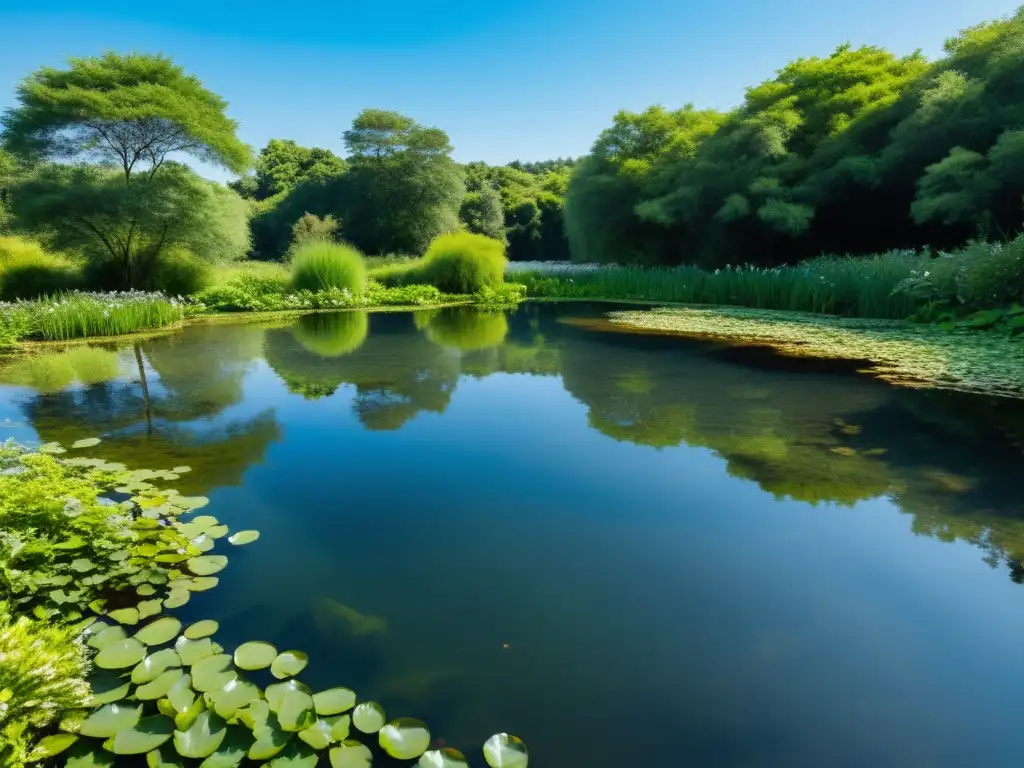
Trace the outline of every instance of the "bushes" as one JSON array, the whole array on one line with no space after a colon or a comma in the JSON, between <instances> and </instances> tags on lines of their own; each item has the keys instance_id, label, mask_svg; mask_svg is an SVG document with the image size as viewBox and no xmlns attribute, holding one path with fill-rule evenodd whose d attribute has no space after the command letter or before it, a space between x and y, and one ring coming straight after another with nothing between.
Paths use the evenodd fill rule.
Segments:
<instances>
[{"instance_id":1,"label":"bushes","mask_svg":"<svg viewBox=\"0 0 1024 768\"><path fill-rule=\"evenodd\" d=\"M149 290L162 292L171 296L187 296L197 292L209 285L212 279L212 270L185 249L176 248L163 253L153 264L146 286Z\"/></svg>"},{"instance_id":2,"label":"bushes","mask_svg":"<svg viewBox=\"0 0 1024 768\"><path fill-rule=\"evenodd\" d=\"M81 275L77 264L64 256L47 252L37 242L14 236L0 236L0 299L10 301L21 298L31 299L40 296L74 289L80 285Z\"/></svg>"},{"instance_id":3,"label":"bushes","mask_svg":"<svg viewBox=\"0 0 1024 768\"><path fill-rule=\"evenodd\" d=\"M354 295L361 295L365 289L366 271L362 255L355 249L349 246L324 242L313 242L300 246L295 250L292 260L292 286L298 290L317 291L334 288L348 291Z\"/></svg>"},{"instance_id":4,"label":"bushes","mask_svg":"<svg viewBox=\"0 0 1024 768\"><path fill-rule=\"evenodd\" d=\"M439 236L432 241L422 262L408 277L414 282L426 282L447 293L473 294L502 283L507 262L503 243L484 236L467 232L457 232Z\"/></svg>"}]
</instances>

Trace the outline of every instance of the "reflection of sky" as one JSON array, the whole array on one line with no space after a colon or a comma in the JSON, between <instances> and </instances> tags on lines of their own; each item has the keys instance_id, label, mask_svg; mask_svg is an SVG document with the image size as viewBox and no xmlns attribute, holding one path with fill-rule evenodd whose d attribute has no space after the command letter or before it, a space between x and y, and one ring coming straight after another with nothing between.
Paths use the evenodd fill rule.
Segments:
<instances>
[{"instance_id":1,"label":"reflection of sky","mask_svg":"<svg viewBox=\"0 0 1024 768\"><path fill-rule=\"evenodd\" d=\"M318 687L345 684L382 701L390 714L424 717L447 742L469 750L499 729L523 735L539 765L600 767L657 765L876 766L1012 765L1024 744L1016 702L1024 677L1022 590L1000 570L989 569L975 546L911 534L912 519L882 497L847 507L776 500L752 481L729 476L724 459L711 450L684 446L659 450L618 441L588 427L588 406L568 394L560 378L502 374L460 378L445 413L423 411L394 431L366 431L353 411L354 385L342 384L333 396L310 400L291 393L265 361L256 361L247 371L242 400L210 418L185 423L196 434L273 409L282 433L236 487L213 490L209 510L234 529L258 528L262 539L240 550L218 548L232 558L217 589L197 595L181 612L183 620L217 618L226 647L254 638L311 651L312 663L302 678ZM387 621L387 632L356 638L343 621L313 621L324 598ZM827 395L834 379L805 374L800 395ZM766 374L750 369L733 373L753 385L775 387ZM8 399L0 396L0 418L23 418ZM611 345L602 350L610 366L619 351Z\"/></svg>"}]
</instances>

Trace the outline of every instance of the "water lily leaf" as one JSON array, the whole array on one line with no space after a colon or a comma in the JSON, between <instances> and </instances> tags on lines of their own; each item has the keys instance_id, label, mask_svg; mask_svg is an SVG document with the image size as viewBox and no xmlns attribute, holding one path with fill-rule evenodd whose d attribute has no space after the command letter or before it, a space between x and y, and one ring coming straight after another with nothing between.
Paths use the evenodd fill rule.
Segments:
<instances>
[{"instance_id":1,"label":"water lily leaf","mask_svg":"<svg viewBox=\"0 0 1024 768\"><path fill-rule=\"evenodd\" d=\"M227 557L222 555L203 555L188 559L186 564L191 572L198 576L210 576L222 570L227 564Z\"/></svg>"},{"instance_id":2,"label":"water lily leaf","mask_svg":"<svg viewBox=\"0 0 1024 768\"><path fill-rule=\"evenodd\" d=\"M369 768L372 763L372 752L363 744L354 740L346 740L341 745L330 750L329 757L332 768Z\"/></svg>"},{"instance_id":3,"label":"water lily leaf","mask_svg":"<svg viewBox=\"0 0 1024 768\"><path fill-rule=\"evenodd\" d=\"M156 593L156 589L151 583L145 583L140 585L136 588L136 592L139 596L146 597L150 596Z\"/></svg>"},{"instance_id":4,"label":"water lily leaf","mask_svg":"<svg viewBox=\"0 0 1024 768\"><path fill-rule=\"evenodd\" d=\"M100 744L92 741L79 741L68 750L65 768L113 768L115 758L113 754L102 750Z\"/></svg>"},{"instance_id":5,"label":"water lily leaf","mask_svg":"<svg viewBox=\"0 0 1024 768\"><path fill-rule=\"evenodd\" d=\"M463 754L454 748L445 748L438 750L431 750L424 753L416 764L416 768L467 768L468 762Z\"/></svg>"},{"instance_id":6,"label":"water lily leaf","mask_svg":"<svg viewBox=\"0 0 1024 768\"><path fill-rule=\"evenodd\" d=\"M272 675L278 679L282 679L295 676L301 672L308 664L308 655L300 651L291 650L283 652L275 658L270 667Z\"/></svg>"},{"instance_id":7,"label":"water lily leaf","mask_svg":"<svg viewBox=\"0 0 1024 768\"><path fill-rule=\"evenodd\" d=\"M277 712L278 719L283 730L291 732L298 732L310 727L315 721L315 715L312 697L307 692L294 688L286 693Z\"/></svg>"},{"instance_id":8,"label":"water lily leaf","mask_svg":"<svg viewBox=\"0 0 1024 768\"><path fill-rule=\"evenodd\" d=\"M208 528L205 534L214 539L218 539L222 538L228 534L229 530L228 526L224 525L219 525Z\"/></svg>"},{"instance_id":9,"label":"water lily leaf","mask_svg":"<svg viewBox=\"0 0 1024 768\"><path fill-rule=\"evenodd\" d=\"M211 636L218 630L219 626L218 622L214 620L201 620L187 626L183 633L184 637L190 640L197 640Z\"/></svg>"},{"instance_id":10,"label":"water lily leaf","mask_svg":"<svg viewBox=\"0 0 1024 768\"><path fill-rule=\"evenodd\" d=\"M304 684L295 680L289 680L282 683L275 683L266 687L265 694L269 707L272 712L278 712L285 697L291 691L298 690L310 695L310 689Z\"/></svg>"},{"instance_id":11,"label":"water lily leaf","mask_svg":"<svg viewBox=\"0 0 1024 768\"><path fill-rule=\"evenodd\" d=\"M201 713L186 731L175 731L173 736L175 748L182 757L200 759L208 757L218 750L225 739L227 731L223 719L214 713L207 710Z\"/></svg>"},{"instance_id":12,"label":"water lily leaf","mask_svg":"<svg viewBox=\"0 0 1024 768\"><path fill-rule=\"evenodd\" d=\"M483 752L487 763L491 768L526 768L528 761L527 748L520 738L505 733L499 733L488 739L483 748Z\"/></svg>"},{"instance_id":13,"label":"water lily leaf","mask_svg":"<svg viewBox=\"0 0 1024 768\"><path fill-rule=\"evenodd\" d=\"M175 617L162 617L140 629L134 636L138 640L148 646L161 645L168 642L176 637L181 629L182 623Z\"/></svg>"},{"instance_id":14,"label":"water lily leaf","mask_svg":"<svg viewBox=\"0 0 1024 768\"><path fill-rule=\"evenodd\" d=\"M44 737L38 742L30 753L28 762L37 762L54 756L66 750L78 740L79 736L74 734L63 733L59 733Z\"/></svg>"},{"instance_id":15,"label":"water lily leaf","mask_svg":"<svg viewBox=\"0 0 1024 768\"><path fill-rule=\"evenodd\" d=\"M88 710L72 710L64 713L58 724L58 729L64 732L78 734L80 730L81 725L90 713Z\"/></svg>"},{"instance_id":16,"label":"water lily leaf","mask_svg":"<svg viewBox=\"0 0 1024 768\"><path fill-rule=\"evenodd\" d=\"M172 582L173 588L185 589L194 592L206 591L215 587L219 582L219 578L212 576L197 576L195 577L179 578Z\"/></svg>"},{"instance_id":17,"label":"water lily leaf","mask_svg":"<svg viewBox=\"0 0 1024 768\"><path fill-rule=\"evenodd\" d=\"M91 707L95 707L121 700L127 696L130 688L130 683L113 672L101 672L89 678L90 686L92 693L88 703Z\"/></svg>"},{"instance_id":18,"label":"water lily leaf","mask_svg":"<svg viewBox=\"0 0 1024 768\"><path fill-rule=\"evenodd\" d=\"M315 768L320 756L307 745L292 741L280 753L267 763L267 768Z\"/></svg>"},{"instance_id":19,"label":"water lily leaf","mask_svg":"<svg viewBox=\"0 0 1024 768\"><path fill-rule=\"evenodd\" d=\"M54 454L62 454L67 451L57 442L49 442L41 445L38 449L39 453Z\"/></svg>"},{"instance_id":20,"label":"water lily leaf","mask_svg":"<svg viewBox=\"0 0 1024 768\"><path fill-rule=\"evenodd\" d=\"M183 474L192 471L191 467L185 465L177 466L171 469L172 472L178 474Z\"/></svg>"},{"instance_id":21,"label":"water lily leaf","mask_svg":"<svg viewBox=\"0 0 1024 768\"><path fill-rule=\"evenodd\" d=\"M234 654L234 664L241 669L249 671L269 668L278 655L277 649L273 645L260 641L251 641L243 644L237 648Z\"/></svg>"},{"instance_id":22,"label":"water lily leaf","mask_svg":"<svg viewBox=\"0 0 1024 768\"><path fill-rule=\"evenodd\" d=\"M88 646L98 650L102 650L108 646L127 638L127 634L123 627L119 626L107 626L90 637L86 643Z\"/></svg>"},{"instance_id":23,"label":"water lily leaf","mask_svg":"<svg viewBox=\"0 0 1024 768\"><path fill-rule=\"evenodd\" d=\"M92 662L101 669L122 669L136 666L146 655L146 646L134 638L126 638L107 646L98 653Z\"/></svg>"},{"instance_id":24,"label":"water lily leaf","mask_svg":"<svg viewBox=\"0 0 1024 768\"><path fill-rule=\"evenodd\" d=\"M298 732L298 738L316 750L325 750L333 741L331 731L331 725L325 720L319 719L313 725L304 730Z\"/></svg>"},{"instance_id":25,"label":"water lily leaf","mask_svg":"<svg viewBox=\"0 0 1024 768\"><path fill-rule=\"evenodd\" d=\"M148 768L184 768L183 760L177 755L171 745L165 745L146 754L146 763Z\"/></svg>"},{"instance_id":26,"label":"water lily leaf","mask_svg":"<svg viewBox=\"0 0 1024 768\"><path fill-rule=\"evenodd\" d=\"M183 670L179 668L166 670L154 680L138 687L135 692L135 696L142 701L146 701L159 699L167 695L174 685L180 681L185 674Z\"/></svg>"},{"instance_id":27,"label":"water lily leaf","mask_svg":"<svg viewBox=\"0 0 1024 768\"><path fill-rule=\"evenodd\" d=\"M255 731L264 726L270 714L270 708L268 702L259 698L251 703L237 713L237 720L251 730Z\"/></svg>"},{"instance_id":28,"label":"water lily leaf","mask_svg":"<svg viewBox=\"0 0 1024 768\"><path fill-rule=\"evenodd\" d=\"M221 688L211 693L214 711L226 720L230 720L242 708L246 706L252 701L260 697L261 693L260 688L249 682L238 679L232 679Z\"/></svg>"},{"instance_id":29,"label":"water lily leaf","mask_svg":"<svg viewBox=\"0 0 1024 768\"><path fill-rule=\"evenodd\" d=\"M190 706L185 711L181 712L174 718L175 722L176 730L183 732L189 730L196 720L206 709L204 700L201 698L196 698Z\"/></svg>"},{"instance_id":30,"label":"water lily leaf","mask_svg":"<svg viewBox=\"0 0 1024 768\"><path fill-rule=\"evenodd\" d=\"M88 716L82 723L79 731L81 735L97 738L108 738L114 736L118 731L132 727L138 723L142 715L142 704L136 708L116 703L112 703L103 706Z\"/></svg>"},{"instance_id":31,"label":"water lily leaf","mask_svg":"<svg viewBox=\"0 0 1024 768\"><path fill-rule=\"evenodd\" d=\"M277 755L291 739L292 734L281 729L277 716L268 712L266 718L253 732L255 740L248 753L248 757L253 760L267 760Z\"/></svg>"},{"instance_id":32,"label":"water lily leaf","mask_svg":"<svg viewBox=\"0 0 1024 768\"><path fill-rule=\"evenodd\" d=\"M168 698L164 697L157 701L157 708L160 714L162 714L173 719L176 718L179 713ZM180 680L175 685L180 684Z\"/></svg>"},{"instance_id":33,"label":"water lily leaf","mask_svg":"<svg viewBox=\"0 0 1024 768\"><path fill-rule=\"evenodd\" d=\"M335 743L343 741L349 738L351 720L350 715L345 715L331 716L322 719L331 727L331 740Z\"/></svg>"},{"instance_id":34,"label":"water lily leaf","mask_svg":"<svg viewBox=\"0 0 1024 768\"><path fill-rule=\"evenodd\" d=\"M191 676L185 673L172 687L166 695L168 702L176 714L175 715L186 713L194 705L196 697L191 688Z\"/></svg>"},{"instance_id":35,"label":"water lily leaf","mask_svg":"<svg viewBox=\"0 0 1024 768\"><path fill-rule=\"evenodd\" d=\"M177 652L172 649L162 649L151 654L144 659L132 670L131 681L138 685L148 683L154 680L169 669L181 667L181 661Z\"/></svg>"},{"instance_id":36,"label":"water lily leaf","mask_svg":"<svg viewBox=\"0 0 1024 768\"><path fill-rule=\"evenodd\" d=\"M355 707L352 716L352 723L356 728L364 733L370 734L378 732L383 726L386 720L383 708L377 702L364 702Z\"/></svg>"},{"instance_id":37,"label":"water lily leaf","mask_svg":"<svg viewBox=\"0 0 1024 768\"><path fill-rule=\"evenodd\" d=\"M409 760L417 758L425 752L430 743L430 733L426 725L421 721L410 718L398 718L388 723L380 729L378 736L380 745L389 756L402 760Z\"/></svg>"},{"instance_id":38,"label":"water lily leaf","mask_svg":"<svg viewBox=\"0 0 1024 768\"><path fill-rule=\"evenodd\" d=\"M135 726L120 731L104 743L104 749L119 755L134 755L143 754L153 750L170 740L174 731L174 722L161 714L141 719Z\"/></svg>"},{"instance_id":39,"label":"water lily leaf","mask_svg":"<svg viewBox=\"0 0 1024 768\"><path fill-rule=\"evenodd\" d=\"M252 543L259 539L260 536L260 532L256 530L243 530L232 535L228 538L228 542L236 546L240 546Z\"/></svg>"},{"instance_id":40,"label":"water lily leaf","mask_svg":"<svg viewBox=\"0 0 1024 768\"><path fill-rule=\"evenodd\" d=\"M203 553L208 552L214 548L216 544L216 540L204 533L196 537L190 541L190 545L194 547L199 551Z\"/></svg>"},{"instance_id":41,"label":"water lily leaf","mask_svg":"<svg viewBox=\"0 0 1024 768\"><path fill-rule=\"evenodd\" d=\"M189 601L191 594L188 590L182 589L171 589L164 604L167 609L175 609L184 605Z\"/></svg>"},{"instance_id":42,"label":"water lily leaf","mask_svg":"<svg viewBox=\"0 0 1024 768\"><path fill-rule=\"evenodd\" d=\"M140 618L139 611L135 606L113 610L107 614L110 618L121 624L129 625L133 625L137 624Z\"/></svg>"},{"instance_id":43,"label":"water lily leaf","mask_svg":"<svg viewBox=\"0 0 1024 768\"><path fill-rule=\"evenodd\" d=\"M175 505L184 510L192 510L201 508L207 506L209 502L208 498L200 496L194 497L180 496L175 501Z\"/></svg>"},{"instance_id":44,"label":"water lily leaf","mask_svg":"<svg viewBox=\"0 0 1024 768\"><path fill-rule=\"evenodd\" d=\"M238 726L228 726L226 737L217 751L208 757L200 764L199 768L237 768L246 757L248 751L254 743L254 739L251 733Z\"/></svg>"},{"instance_id":45,"label":"water lily leaf","mask_svg":"<svg viewBox=\"0 0 1024 768\"><path fill-rule=\"evenodd\" d=\"M139 616L139 620L143 620L151 616L159 614L162 609L162 600L158 599L144 600L138 604L137 608Z\"/></svg>"},{"instance_id":46,"label":"water lily leaf","mask_svg":"<svg viewBox=\"0 0 1024 768\"><path fill-rule=\"evenodd\" d=\"M192 666L203 659L212 656L217 652L215 643L208 637L195 640L182 636L176 642L174 648L179 655L182 663L186 666Z\"/></svg>"},{"instance_id":47,"label":"water lily leaf","mask_svg":"<svg viewBox=\"0 0 1024 768\"><path fill-rule=\"evenodd\" d=\"M69 567L74 571L81 573L86 573L96 568L96 564L91 560L84 558L79 558L72 561Z\"/></svg>"},{"instance_id":48,"label":"water lily leaf","mask_svg":"<svg viewBox=\"0 0 1024 768\"><path fill-rule=\"evenodd\" d=\"M221 689L229 682L237 678L237 674L233 669L231 657L225 654L220 654L203 658L191 667L192 683L194 690L201 692L210 692Z\"/></svg>"},{"instance_id":49,"label":"water lily leaf","mask_svg":"<svg viewBox=\"0 0 1024 768\"><path fill-rule=\"evenodd\" d=\"M338 687L319 692L313 695L314 706L317 714L323 716L339 714L348 710L355 706L356 700L356 694L352 690L342 687Z\"/></svg>"},{"instance_id":50,"label":"water lily leaf","mask_svg":"<svg viewBox=\"0 0 1024 768\"><path fill-rule=\"evenodd\" d=\"M75 441L71 446L72 449L79 449L91 447L97 445L102 441L98 438L93 437L91 438L85 438Z\"/></svg>"}]
</instances>

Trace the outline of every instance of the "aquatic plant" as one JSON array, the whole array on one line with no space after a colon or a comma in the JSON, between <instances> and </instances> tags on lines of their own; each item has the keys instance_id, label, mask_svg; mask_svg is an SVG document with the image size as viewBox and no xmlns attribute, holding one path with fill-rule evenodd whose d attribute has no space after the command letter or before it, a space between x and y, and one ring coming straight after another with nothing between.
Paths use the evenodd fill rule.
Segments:
<instances>
[{"instance_id":1,"label":"aquatic plant","mask_svg":"<svg viewBox=\"0 0 1024 768\"><path fill-rule=\"evenodd\" d=\"M319 291L327 289L335 289L346 291L355 296L361 295L365 289L366 271L362 254L353 247L319 240L309 242L299 246L293 252L291 263L292 286L297 290Z\"/></svg>"},{"instance_id":2,"label":"aquatic plant","mask_svg":"<svg viewBox=\"0 0 1024 768\"><path fill-rule=\"evenodd\" d=\"M22 337L51 341L59 341L80 338L118 335L170 326L183 320L185 315L182 300L157 293L126 291L106 293L71 292L39 300L0 304L0 326L19 323L23 329Z\"/></svg>"}]
</instances>

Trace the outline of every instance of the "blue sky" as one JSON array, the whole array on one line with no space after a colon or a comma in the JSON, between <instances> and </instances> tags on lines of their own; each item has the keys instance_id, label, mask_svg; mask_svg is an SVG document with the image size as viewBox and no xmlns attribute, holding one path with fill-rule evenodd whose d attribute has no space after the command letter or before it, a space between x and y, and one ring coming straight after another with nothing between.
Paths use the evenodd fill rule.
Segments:
<instances>
[{"instance_id":1,"label":"blue sky","mask_svg":"<svg viewBox=\"0 0 1024 768\"><path fill-rule=\"evenodd\" d=\"M1020 0L859 0L855 3L814 0L505 0L392 0L388 2L237 2L233 0L179 0L160 4L119 0L0 0L0 108L12 105L16 82L41 64L58 66L67 56L96 54L106 50L162 52L171 56L230 102L230 114L241 123L241 138L259 148L274 136L342 152L341 134L362 107L393 108L450 133L458 161L479 159L494 163L583 154L619 108L639 110L652 104L730 107L741 101L744 87L763 81L788 61L801 56L826 55L841 42L882 45L900 54L920 48L930 57L939 56L943 40L965 26L1012 12Z\"/></svg>"}]
</instances>

